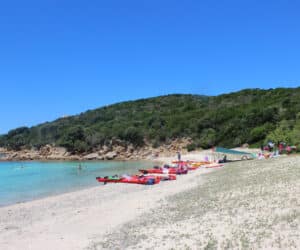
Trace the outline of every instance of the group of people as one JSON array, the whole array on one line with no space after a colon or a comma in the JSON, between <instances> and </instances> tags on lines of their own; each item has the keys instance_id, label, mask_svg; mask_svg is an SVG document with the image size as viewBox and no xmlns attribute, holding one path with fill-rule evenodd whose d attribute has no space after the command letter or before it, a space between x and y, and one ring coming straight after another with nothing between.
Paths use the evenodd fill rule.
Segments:
<instances>
[{"instance_id":1,"label":"group of people","mask_svg":"<svg viewBox=\"0 0 300 250\"><path fill-rule=\"evenodd\" d=\"M264 151L275 152L276 154L280 154L284 152L287 152L285 153L290 154L295 147L293 147L288 145L284 142L277 142L277 144L276 144L271 141L269 141L267 145L261 145L261 149L262 153Z\"/></svg>"}]
</instances>

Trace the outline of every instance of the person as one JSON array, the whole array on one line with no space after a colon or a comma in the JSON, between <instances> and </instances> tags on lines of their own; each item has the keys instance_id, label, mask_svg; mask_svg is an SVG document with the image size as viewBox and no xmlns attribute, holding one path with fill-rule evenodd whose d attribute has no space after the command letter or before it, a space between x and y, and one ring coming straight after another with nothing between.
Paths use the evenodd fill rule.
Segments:
<instances>
[{"instance_id":1,"label":"person","mask_svg":"<svg viewBox=\"0 0 300 250\"><path fill-rule=\"evenodd\" d=\"M179 151L177 152L177 156L179 163L181 160L181 155Z\"/></svg>"},{"instance_id":2,"label":"person","mask_svg":"<svg viewBox=\"0 0 300 250\"><path fill-rule=\"evenodd\" d=\"M227 157L225 153L223 156L223 159L222 159L217 162L222 163L226 163L227 161Z\"/></svg>"},{"instance_id":3,"label":"person","mask_svg":"<svg viewBox=\"0 0 300 250\"><path fill-rule=\"evenodd\" d=\"M269 141L268 146L269 146L269 150L270 152L273 151L274 147L274 143L271 141Z\"/></svg>"},{"instance_id":4,"label":"person","mask_svg":"<svg viewBox=\"0 0 300 250\"><path fill-rule=\"evenodd\" d=\"M227 155L225 154L223 158L223 163L226 163L227 161Z\"/></svg>"},{"instance_id":5,"label":"person","mask_svg":"<svg viewBox=\"0 0 300 250\"><path fill-rule=\"evenodd\" d=\"M284 148L284 146L282 142L280 142L279 145L278 149L279 147L279 154L281 154L283 152Z\"/></svg>"}]
</instances>

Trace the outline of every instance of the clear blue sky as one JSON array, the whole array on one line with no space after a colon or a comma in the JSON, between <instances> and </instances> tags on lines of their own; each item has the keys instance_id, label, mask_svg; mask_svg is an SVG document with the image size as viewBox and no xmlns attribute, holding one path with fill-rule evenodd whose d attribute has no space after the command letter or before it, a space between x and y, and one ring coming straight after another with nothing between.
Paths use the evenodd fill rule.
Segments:
<instances>
[{"instance_id":1,"label":"clear blue sky","mask_svg":"<svg viewBox=\"0 0 300 250\"><path fill-rule=\"evenodd\" d=\"M185 93L213 95L249 88L295 87L300 85L300 1L278 0L236 0L216 1L212 0L194 1L134 0L83 1L69 0L17 1L11 0L0 2L0 81L1 87L0 134L19 126L31 126L46 121L52 120L66 114L76 114L86 110L117 102L173 93Z\"/></svg>"}]
</instances>

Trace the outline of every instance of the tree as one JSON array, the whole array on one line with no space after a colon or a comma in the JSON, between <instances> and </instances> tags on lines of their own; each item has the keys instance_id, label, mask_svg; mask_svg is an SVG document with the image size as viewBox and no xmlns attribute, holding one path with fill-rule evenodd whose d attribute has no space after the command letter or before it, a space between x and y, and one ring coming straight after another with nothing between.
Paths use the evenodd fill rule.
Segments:
<instances>
[{"instance_id":1,"label":"tree","mask_svg":"<svg viewBox=\"0 0 300 250\"><path fill-rule=\"evenodd\" d=\"M282 121L281 121L279 126L273 131L268 134L267 139L268 140L270 140L274 142L282 142L291 143L292 139L291 129L291 125L289 121L284 120Z\"/></svg>"},{"instance_id":2,"label":"tree","mask_svg":"<svg viewBox=\"0 0 300 250\"><path fill-rule=\"evenodd\" d=\"M203 130L200 136L200 146L203 148L209 148L215 145L216 139L216 131L214 129L210 128L209 129Z\"/></svg>"},{"instance_id":3,"label":"tree","mask_svg":"<svg viewBox=\"0 0 300 250\"><path fill-rule=\"evenodd\" d=\"M123 139L135 145L136 146L140 146L144 144L144 138L140 131L136 128L134 127L130 127L125 130L123 135L122 138Z\"/></svg>"},{"instance_id":4,"label":"tree","mask_svg":"<svg viewBox=\"0 0 300 250\"><path fill-rule=\"evenodd\" d=\"M84 148L87 149L87 145L85 141L85 136L84 129L80 126L77 126L69 128L65 133L59 142L59 146L60 145L67 148L67 150L74 153L77 152L83 152L84 150L83 151Z\"/></svg>"}]
</instances>

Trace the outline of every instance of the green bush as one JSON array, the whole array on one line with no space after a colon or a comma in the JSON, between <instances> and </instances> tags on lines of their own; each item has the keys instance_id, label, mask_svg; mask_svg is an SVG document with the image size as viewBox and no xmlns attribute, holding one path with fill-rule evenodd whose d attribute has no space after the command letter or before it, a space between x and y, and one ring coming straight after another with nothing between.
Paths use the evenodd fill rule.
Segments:
<instances>
[{"instance_id":1,"label":"green bush","mask_svg":"<svg viewBox=\"0 0 300 250\"><path fill-rule=\"evenodd\" d=\"M195 143L192 143L187 145L187 150L188 152L196 150L196 148L197 148Z\"/></svg>"},{"instance_id":2,"label":"green bush","mask_svg":"<svg viewBox=\"0 0 300 250\"><path fill-rule=\"evenodd\" d=\"M133 127L130 127L126 129L122 137L122 139L131 143L136 146L140 146L144 144L144 138L142 134L138 129Z\"/></svg>"}]
</instances>

